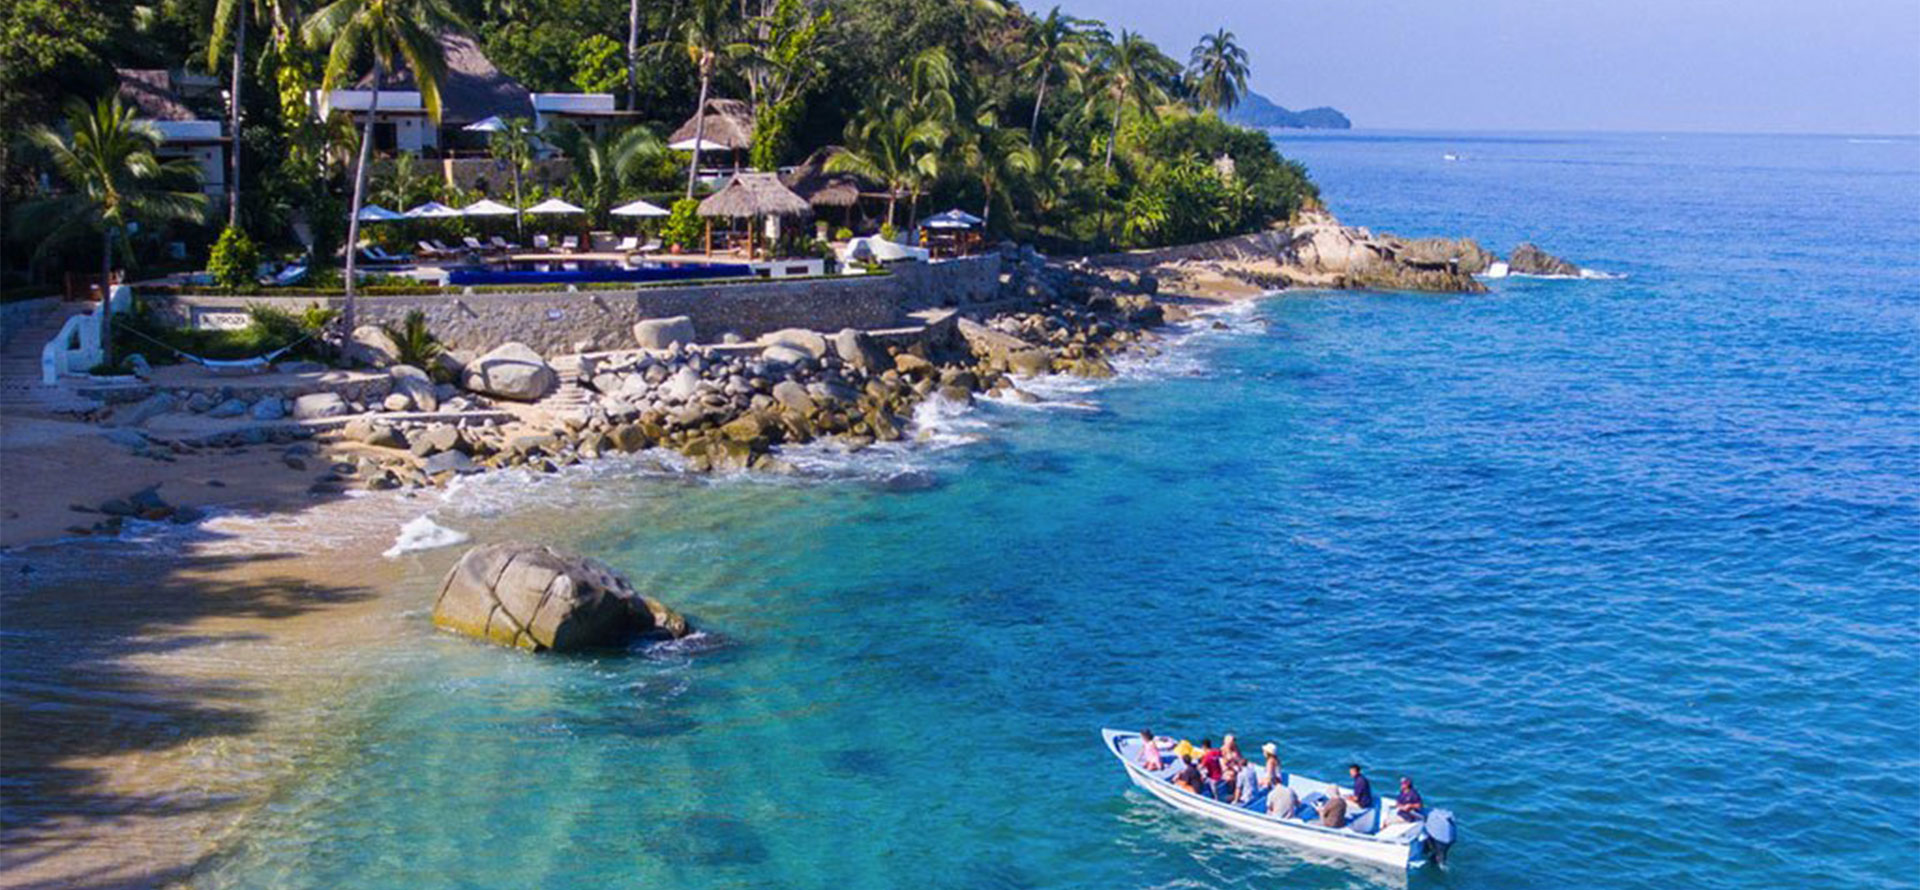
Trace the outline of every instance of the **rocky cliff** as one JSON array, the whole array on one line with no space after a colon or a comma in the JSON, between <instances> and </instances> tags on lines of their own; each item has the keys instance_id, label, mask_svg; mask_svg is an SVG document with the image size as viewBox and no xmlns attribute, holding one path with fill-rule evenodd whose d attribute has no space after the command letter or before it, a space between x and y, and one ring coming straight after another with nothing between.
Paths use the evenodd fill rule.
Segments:
<instances>
[{"instance_id":1,"label":"rocky cliff","mask_svg":"<svg viewBox=\"0 0 1920 890\"><path fill-rule=\"evenodd\" d=\"M1352 123L1342 112L1330 107L1319 107L1296 111L1280 106L1261 94L1250 92L1224 117L1230 122L1250 127L1265 128L1351 129Z\"/></svg>"}]
</instances>

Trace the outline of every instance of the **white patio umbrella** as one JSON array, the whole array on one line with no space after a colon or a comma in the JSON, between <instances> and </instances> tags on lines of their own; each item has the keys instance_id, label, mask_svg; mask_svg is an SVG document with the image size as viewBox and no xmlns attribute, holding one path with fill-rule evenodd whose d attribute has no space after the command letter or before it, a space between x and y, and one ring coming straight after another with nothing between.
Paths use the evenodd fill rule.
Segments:
<instances>
[{"instance_id":1,"label":"white patio umbrella","mask_svg":"<svg viewBox=\"0 0 1920 890\"><path fill-rule=\"evenodd\" d=\"M501 216L512 215L517 212L515 208L490 199L482 199L462 209L460 213L466 216Z\"/></svg>"},{"instance_id":2,"label":"white patio umbrella","mask_svg":"<svg viewBox=\"0 0 1920 890\"><path fill-rule=\"evenodd\" d=\"M498 116L490 116L481 120L465 125L462 129L466 131L481 132L500 132L508 129L508 125Z\"/></svg>"},{"instance_id":3,"label":"white patio umbrella","mask_svg":"<svg viewBox=\"0 0 1920 890\"><path fill-rule=\"evenodd\" d=\"M610 211L614 216L639 217L663 217L671 215L669 211L658 206L642 200L636 200L632 202L615 208Z\"/></svg>"},{"instance_id":4,"label":"white patio umbrella","mask_svg":"<svg viewBox=\"0 0 1920 890\"><path fill-rule=\"evenodd\" d=\"M415 219L426 218L434 219L455 218L462 216L461 211L438 202L429 202L410 209L404 213L406 217Z\"/></svg>"},{"instance_id":5,"label":"white patio umbrella","mask_svg":"<svg viewBox=\"0 0 1920 890\"><path fill-rule=\"evenodd\" d=\"M729 146L709 140L700 140L696 143L695 139L689 138L678 142L670 143L668 147L672 150L692 152L697 144L701 153L732 151Z\"/></svg>"},{"instance_id":6,"label":"white patio umbrella","mask_svg":"<svg viewBox=\"0 0 1920 890\"><path fill-rule=\"evenodd\" d=\"M358 215L359 220L363 222L381 222L401 220L406 218L404 215L377 205L368 204L363 206Z\"/></svg>"},{"instance_id":7,"label":"white patio umbrella","mask_svg":"<svg viewBox=\"0 0 1920 890\"><path fill-rule=\"evenodd\" d=\"M581 214L585 212L582 208L557 198L551 198L526 209L526 213L534 215L550 215Z\"/></svg>"}]
</instances>

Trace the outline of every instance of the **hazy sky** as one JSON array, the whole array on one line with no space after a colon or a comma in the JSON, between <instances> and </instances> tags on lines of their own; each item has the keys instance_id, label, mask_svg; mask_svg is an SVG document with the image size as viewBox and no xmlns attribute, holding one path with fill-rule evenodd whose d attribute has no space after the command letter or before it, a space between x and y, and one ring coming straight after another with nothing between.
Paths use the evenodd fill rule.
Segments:
<instances>
[{"instance_id":1,"label":"hazy sky","mask_svg":"<svg viewBox=\"0 0 1920 890\"><path fill-rule=\"evenodd\" d=\"M1363 127L1870 133L1920 133L1920 0L1744 0L1110 0L1060 0L1065 11L1144 33L1182 61L1201 33L1225 26L1252 55L1251 87L1290 108L1332 104ZM1027 0L1027 6L1044 11L1056 0Z\"/></svg>"}]
</instances>

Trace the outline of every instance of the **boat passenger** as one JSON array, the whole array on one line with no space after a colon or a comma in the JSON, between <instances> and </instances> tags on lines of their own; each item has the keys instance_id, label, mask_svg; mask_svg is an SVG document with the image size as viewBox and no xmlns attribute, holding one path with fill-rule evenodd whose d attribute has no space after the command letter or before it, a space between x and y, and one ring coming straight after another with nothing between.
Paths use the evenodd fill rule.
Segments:
<instances>
[{"instance_id":1,"label":"boat passenger","mask_svg":"<svg viewBox=\"0 0 1920 890\"><path fill-rule=\"evenodd\" d=\"M1195 794L1202 794L1203 782L1202 775L1191 757L1182 756L1182 762L1183 766L1172 779L1173 784Z\"/></svg>"},{"instance_id":2,"label":"boat passenger","mask_svg":"<svg viewBox=\"0 0 1920 890\"><path fill-rule=\"evenodd\" d=\"M1230 759L1243 759L1241 752L1237 744L1236 736L1232 733L1227 733L1223 738L1221 749L1224 756Z\"/></svg>"},{"instance_id":3,"label":"boat passenger","mask_svg":"<svg viewBox=\"0 0 1920 890\"><path fill-rule=\"evenodd\" d=\"M1141 733L1142 747L1139 759L1139 767L1151 771L1158 771L1165 767L1164 761L1159 748L1155 741L1155 737L1151 730L1143 730Z\"/></svg>"},{"instance_id":4,"label":"boat passenger","mask_svg":"<svg viewBox=\"0 0 1920 890\"><path fill-rule=\"evenodd\" d=\"M1221 799L1224 786L1224 773L1222 751L1213 746L1211 738L1203 738L1200 747L1199 767L1205 778L1207 796L1216 799Z\"/></svg>"},{"instance_id":5,"label":"boat passenger","mask_svg":"<svg viewBox=\"0 0 1920 890\"><path fill-rule=\"evenodd\" d=\"M1352 778L1353 791L1348 797L1356 809L1363 810L1372 807L1375 801L1370 785L1370 781L1363 775L1361 766L1356 763L1349 766L1349 773Z\"/></svg>"},{"instance_id":6,"label":"boat passenger","mask_svg":"<svg viewBox=\"0 0 1920 890\"><path fill-rule=\"evenodd\" d=\"M1283 783L1276 783L1270 787L1268 792L1267 805L1268 813L1274 816L1282 818L1295 818L1299 807L1299 798L1297 793L1289 786Z\"/></svg>"},{"instance_id":7,"label":"boat passenger","mask_svg":"<svg viewBox=\"0 0 1920 890\"><path fill-rule=\"evenodd\" d=\"M1245 806L1252 802L1259 789L1257 770L1243 758L1235 758L1233 763L1234 777L1232 804L1239 806Z\"/></svg>"},{"instance_id":8,"label":"boat passenger","mask_svg":"<svg viewBox=\"0 0 1920 890\"><path fill-rule=\"evenodd\" d=\"M1393 815L1396 821L1412 823L1422 821L1424 817L1424 800L1407 777L1400 777L1400 791L1396 799L1396 805Z\"/></svg>"},{"instance_id":9,"label":"boat passenger","mask_svg":"<svg viewBox=\"0 0 1920 890\"><path fill-rule=\"evenodd\" d=\"M1277 746L1270 742L1263 745L1262 750L1265 760L1258 777L1260 787L1269 788L1284 782L1280 759L1277 756Z\"/></svg>"},{"instance_id":10,"label":"boat passenger","mask_svg":"<svg viewBox=\"0 0 1920 890\"><path fill-rule=\"evenodd\" d=\"M1334 794L1315 806L1320 818L1320 824L1327 827L1340 828L1345 827L1347 809L1346 800L1338 794Z\"/></svg>"}]
</instances>

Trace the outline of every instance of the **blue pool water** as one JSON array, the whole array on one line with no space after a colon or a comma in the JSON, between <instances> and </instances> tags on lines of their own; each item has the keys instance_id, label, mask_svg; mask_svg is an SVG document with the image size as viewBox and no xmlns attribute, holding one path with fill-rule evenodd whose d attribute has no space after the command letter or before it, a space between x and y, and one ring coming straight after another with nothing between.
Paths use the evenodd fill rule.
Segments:
<instances>
[{"instance_id":1,"label":"blue pool water","mask_svg":"<svg viewBox=\"0 0 1920 890\"><path fill-rule=\"evenodd\" d=\"M566 261L516 261L452 267L448 269L448 284L456 286L530 284L633 282L655 282L747 277L753 274L751 266L744 264L718 263L646 262L636 265L604 260L570 260Z\"/></svg>"},{"instance_id":2,"label":"blue pool water","mask_svg":"<svg viewBox=\"0 0 1920 890\"><path fill-rule=\"evenodd\" d=\"M1357 758L1384 789L1402 774L1461 817L1464 838L1445 874L1416 873L1412 886L1476 888L1881 888L1914 886L1920 865L1920 144L1823 138L1351 134L1283 137L1347 221L1405 234L1469 234L1504 252L1525 237L1622 281L1500 281L1488 295L1293 294L1233 314L1106 387L1055 394L1084 404L1047 410L994 406L927 422L935 441L910 451L798 456L826 480L693 482L609 467L582 476L477 484L433 516L482 540L535 530L605 558L711 631L704 641L632 657L530 659L432 633L425 621L437 577L422 567L390 599L409 640L368 655L301 769L193 881L207 887L1360 887L1387 878L1191 824L1129 789L1095 734L1102 724L1277 742L1292 769L1327 776Z\"/></svg>"}]
</instances>

